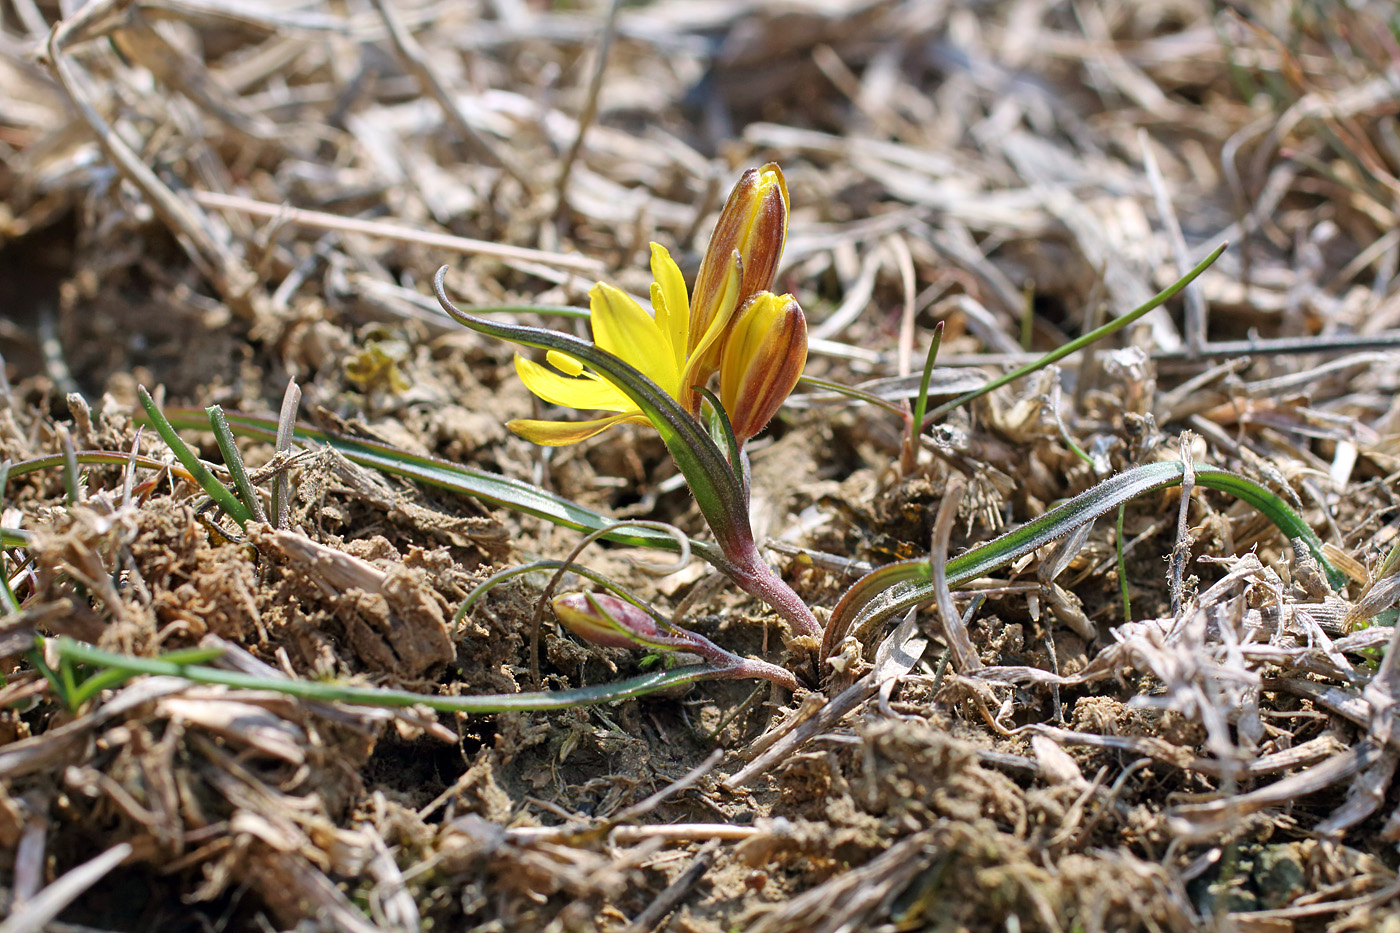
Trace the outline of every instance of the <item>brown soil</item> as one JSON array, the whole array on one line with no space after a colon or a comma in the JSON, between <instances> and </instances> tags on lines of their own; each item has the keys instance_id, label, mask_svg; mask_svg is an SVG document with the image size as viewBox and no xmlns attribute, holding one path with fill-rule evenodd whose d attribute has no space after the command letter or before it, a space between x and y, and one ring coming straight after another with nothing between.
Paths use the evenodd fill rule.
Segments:
<instances>
[{"instance_id":1,"label":"brown soil","mask_svg":"<svg viewBox=\"0 0 1400 933\"><path fill-rule=\"evenodd\" d=\"M1395 540L1400 229L1399 22L1390 4L761 2L623 4L591 113L609 4L197 5L97 0L63 23L56 3L0 3L0 353L0 458L11 463L0 526L29 533L4 565L22 608L0 620L0 912L10 930L761 930L1400 930L1397 673L1386 651L1394 618L1382 563ZM223 665L251 673L461 696L532 691L532 642L546 571L496 587L458 622L456 608L493 571L571 552L579 533L368 468L312 445L290 461L259 439L240 443L262 495L290 479L289 520L234 530L179 473L108 465L28 467L74 448L172 457L153 429L137 430L139 385L168 405L272 413L294 379L302 423L542 485L599 512L709 534L655 431L631 426L548 452L504 429L511 417L570 417L535 400L513 373L512 346L459 328L429 298L438 265L461 306L583 305L596 278L646 295L648 241L666 244L691 281L724 194L744 166L781 163L794 209L778 287L799 297L814 336L807 374L850 384L918 372L935 323L944 323L938 379L997 375L1137 306L1227 238L1233 245L1191 291L1101 344L955 411L937 425L912 470L900 468L903 419L877 406L796 398L752 445L753 521L772 564L822 618L869 567L928 555L949 490L965 489L943 546L956 555L1135 465L1188 456L1244 474L1290 500L1353 582L1334 593L1258 511L1220 492L1167 490L1134 500L1121 519L1130 620L1121 597L1115 515L1101 519L1052 576L1053 545L952 593L986 676L949 664L943 616L924 606L914 629L839 648L840 675L816 665L776 615L700 562L660 576L614 545L591 545L579 559L730 650L789 666L809 684L796 695L757 681L714 682L598 707L469 717L363 707L150 675L113 686L74 710L42 675L32 636L67 636L135 657L221 644ZM604 684L654 669L644 654L583 644L542 613L540 688ZM528 310L510 319L585 333L578 320ZM212 433L181 432L227 481ZM887 637L911 662L873 660Z\"/></svg>"}]
</instances>

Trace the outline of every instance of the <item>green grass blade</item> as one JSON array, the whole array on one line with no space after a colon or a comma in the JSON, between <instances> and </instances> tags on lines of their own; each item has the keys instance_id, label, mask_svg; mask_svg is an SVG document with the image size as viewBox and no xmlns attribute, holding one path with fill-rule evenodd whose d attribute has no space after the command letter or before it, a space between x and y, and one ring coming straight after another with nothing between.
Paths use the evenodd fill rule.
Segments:
<instances>
[{"instance_id":1,"label":"green grass blade","mask_svg":"<svg viewBox=\"0 0 1400 933\"><path fill-rule=\"evenodd\" d=\"M840 395L880 407L902 418L906 412L897 403L856 386L850 386L840 383L803 374L798 381L799 385ZM794 401L807 399L806 395L792 397Z\"/></svg>"},{"instance_id":2,"label":"green grass blade","mask_svg":"<svg viewBox=\"0 0 1400 933\"><path fill-rule=\"evenodd\" d=\"M616 520L519 480L430 457L406 452L379 442L342 436L299 424L294 434L300 442L330 446L355 463L477 499L496 506L539 517L566 528L589 532L614 524ZM234 434L273 443L277 435L277 419L225 411L225 416ZM679 552L679 544L671 535L644 529L610 531L604 538L624 545ZM171 424L183 429L199 429L204 422L201 410L173 407L166 412ZM692 551L713 563L721 557L715 547L708 543L691 540Z\"/></svg>"},{"instance_id":3,"label":"green grass blade","mask_svg":"<svg viewBox=\"0 0 1400 933\"><path fill-rule=\"evenodd\" d=\"M518 577L547 570L556 571L567 566L572 573L590 580L639 608L651 611L644 601L600 572L575 563L554 559L541 559L496 572L483 580L470 592L453 617L453 625L460 624L468 615L474 605L496 586Z\"/></svg>"},{"instance_id":4,"label":"green grass blade","mask_svg":"<svg viewBox=\"0 0 1400 933\"><path fill-rule=\"evenodd\" d=\"M76 505L80 500L80 478L75 449L72 442L71 436L65 427L59 425L56 429L60 444L64 467L63 478L65 490L65 501L69 506Z\"/></svg>"},{"instance_id":5,"label":"green grass blade","mask_svg":"<svg viewBox=\"0 0 1400 933\"><path fill-rule=\"evenodd\" d=\"M936 422L950 412L998 388L1052 364L1077 351L1127 326L1164 303L1182 290L1214 263L1227 247L1229 243L1222 243L1186 275L1139 307L1070 342L1035 361L988 382L984 386L964 394L938 407L928 414L921 426L921 430Z\"/></svg>"},{"instance_id":6,"label":"green grass blade","mask_svg":"<svg viewBox=\"0 0 1400 933\"><path fill-rule=\"evenodd\" d=\"M221 407L215 404L206 409L215 437L240 499L256 521L266 522L266 515L262 507L261 499L248 474L242 457Z\"/></svg>"},{"instance_id":7,"label":"green grass blade","mask_svg":"<svg viewBox=\"0 0 1400 933\"><path fill-rule=\"evenodd\" d=\"M917 448L918 441L926 415L928 398L933 371L940 348L945 323L940 320L934 329L919 385L918 393L915 401L911 426L910 445Z\"/></svg>"},{"instance_id":8,"label":"green grass blade","mask_svg":"<svg viewBox=\"0 0 1400 933\"><path fill-rule=\"evenodd\" d=\"M129 677L144 674L182 677L194 682L273 692L304 699L391 708L422 706L441 712L474 715L577 708L631 698L708 679L733 676L732 666L696 664L670 670L654 672L609 684L546 692L449 697L420 694L406 691L267 677L165 659L148 659L109 653L64 636L50 640L62 659L121 672L127 676L107 675L105 687L113 687Z\"/></svg>"},{"instance_id":9,"label":"green grass blade","mask_svg":"<svg viewBox=\"0 0 1400 933\"><path fill-rule=\"evenodd\" d=\"M1003 566L1142 495L1181 484L1183 471L1181 462L1169 461L1139 466L1119 474L1016 529L949 560L946 566L947 584L957 586ZM883 566L855 583L833 612L823 644L829 650L850 634L861 639L882 622L933 597L932 568L927 558ZM1291 540L1301 539L1323 569L1333 588L1344 588L1347 578L1326 560L1316 534L1284 500L1252 480L1212 466L1194 464L1196 485L1226 492L1251 505L1271 520Z\"/></svg>"},{"instance_id":10,"label":"green grass blade","mask_svg":"<svg viewBox=\"0 0 1400 933\"><path fill-rule=\"evenodd\" d=\"M180 437L144 387L138 387L139 397L150 421L179 461L212 500L241 527L254 517L237 497L218 481Z\"/></svg>"},{"instance_id":11,"label":"green grass blade","mask_svg":"<svg viewBox=\"0 0 1400 933\"><path fill-rule=\"evenodd\" d=\"M99 671L91 675L73 690L69 696L69 705L73 708L81 707L86 701L98 695L102 690L114 688L129 679L132 675L128 670L116 667L103 667ZM160 655L158 659L167 663L184 665L203 664L217 659L223 655L222 649L214 648L194 648L175 651Z\"/></svg>"},{"instance_id":12,"label":"green grass blade","mask_svg":"<svg viewBox=\"0 0 1400 933\"><path fill-rule=\"evenodd\" d=\"M4 555L0 553L0 607L7 614L20 611L20 605L9 583L8 567ZM11 464L8 459L0 463L0 512L3 510ZM6 541L3 546L14 546Z\"/></svg>"}]
</instances>

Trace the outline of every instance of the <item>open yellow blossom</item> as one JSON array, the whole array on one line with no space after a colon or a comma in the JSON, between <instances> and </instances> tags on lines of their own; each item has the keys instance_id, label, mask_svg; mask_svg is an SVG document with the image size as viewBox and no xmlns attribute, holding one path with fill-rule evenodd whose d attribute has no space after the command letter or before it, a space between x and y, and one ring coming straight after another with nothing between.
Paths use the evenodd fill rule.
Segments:
<instances>
[{"instance_id":1,"label":"open yellow blossom","mask_svg":"<svg viewBox=\"0 0 1400 933\"><path fill-rule=\"evenodd\" d=\"M737 308L772 285L786 240L789 202L787 188L780 168L773 162L743 173L722 210L702 260L691 298L679 269L665 249L653 242L651 264L654 281L650 290L654 316L617 288L600 282L589 291L594 344L635 367L694 416L699 410L700 396L695 387L704 385L719 368L720 354ZM527 440L551 447L576 443L619 423L646 423L646 417L623 391L599 374L585 370L580 361L551 350L546 359L559 373L517 355L516 370L529 389L544 400L561 406L615 412L612 416L585 422L511 421L507 427Z\"/></svg>"},{"instance_id":2,"label":"open yellow blossom","mask_svg":"<svg viewBox=\"0 0 1400 933\"><path fill-rule=\"evenodd\" d=\"M690 387L696 379L695 365L722 336L737 303L740 284L738 253L730 257L728 274L716 298L716 314L691 347L690 303L683 276L667 251L659 244L651 243L653 317L625 292L603 282L590 289L591 323L595 345L634 366L660 388L695 414ZM562 422L522 419L508 422L509 429L529 441L546 446L561 446L579 442L619 423L647 423L647 418L625 393L606 378L584 368L579 361L561 352L549 351L547 360L558 372L516 354L515 364L518 375L532 392L545 401L561 406L615 412L609 417L583 422Z\"/></svg>"}]
</instances>

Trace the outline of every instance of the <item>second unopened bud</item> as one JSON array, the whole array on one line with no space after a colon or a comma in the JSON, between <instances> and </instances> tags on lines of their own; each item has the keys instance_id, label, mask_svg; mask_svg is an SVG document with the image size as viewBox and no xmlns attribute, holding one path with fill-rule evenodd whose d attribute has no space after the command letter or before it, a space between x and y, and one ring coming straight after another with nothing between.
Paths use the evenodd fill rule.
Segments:
<instances>
[{"instance_id":1,"label":"second unopened bud","mask_svg":"<svg viewBox=\"0 0 1400 933\"><path fill-rule=\"evenodd\" d=\"M802 309L793 296L762 292L749 300L739 312L723 348L720 365L720 399L730 419L736 438L742 443L762 430L794 388L805 366L808 346L806 321Z\"/></svg>"}]
</instances>

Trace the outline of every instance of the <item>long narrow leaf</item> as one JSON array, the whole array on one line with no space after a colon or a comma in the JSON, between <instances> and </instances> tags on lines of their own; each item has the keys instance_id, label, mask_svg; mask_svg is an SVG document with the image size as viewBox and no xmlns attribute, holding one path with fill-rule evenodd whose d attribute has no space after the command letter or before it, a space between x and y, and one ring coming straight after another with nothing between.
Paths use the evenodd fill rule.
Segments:
<instances>
[{"instance_id":1,"label":"long narrow leaf","mask_svg":"<svg viewBox=\"0 0 1400 933\"><path fill-rule=\"evenodd\" d=\"M548 520L563 527L589 532L614 524L616 520L520 480L423 455L409 453L380 442L351 438L299 424L294 433L300 442L330 446L354 463L475 498L490 504ZM277 435L277 419L230 411L224 413L234 434L273 443ZM643 528L606 533L606 540L630 546L677 552L680 546L672 536ZM201 409L171 408L165 411L170 423L180 429L196 429L204 422ZM712 563L722 558L713 544L691 540L691 550Z\"/></svg>"},{"instance_id":2,"label":"long narrow leaf","mask_svg":"<svg viewBox=\"0 0 1400 933\"><path fill-rule=\"evenodd\" d=\"M197 664L183 664L168 660L140 658L109 653L64 636L50 640L60 658L124 672L131 676L142 674L183 677L194 682L273 692L313 700L395 708L422 706L441 712L475 715L574 708L625 699L704 680L735 675L733 666L701 664L654 672L610 684L546 692L448 697L394 690L260 676ZM104 687L116 686L122 679L104 673Z\"/></svg>"},{"instance_id":3,"label":"long narrow leaf","mask_svg":"<svg viewBox=\"0 0 1400 933\"><path fill-rule=\"evenodd\" d=\"M206 409L219 448L241 500L251 514L252 518L260 522L266 522L266 517L259 495L248 474L240 452L237 447L221 406L215 405Z\"/></svg>"},{"instance_id":4,"label":"long narrow leaf","mask_svg":"<svg viewBox=\"0 0 1400 933\"><path fill-rule=\"evenodd\" d=\"M1018 528L949 560L945 568L949 586L959 585L1005 565L1144 494L1182 484L1183 467L1179 461L1167 461L1135 467L1113 477ZM879 567L853 585L833 612L822 644L826 655L849 634L862 641L869 632L888 619L934 597L931 566L927 558ZM1323 569L1333 587L1343 588L1347 578L1325 559L1320 541L1310 527L1279 497L1252 480L1213 466L1194 464L1196 484L1226 492L1250 504L1267 517L1291 540L1302 540Z\"/></svg>"}]
</instances>

